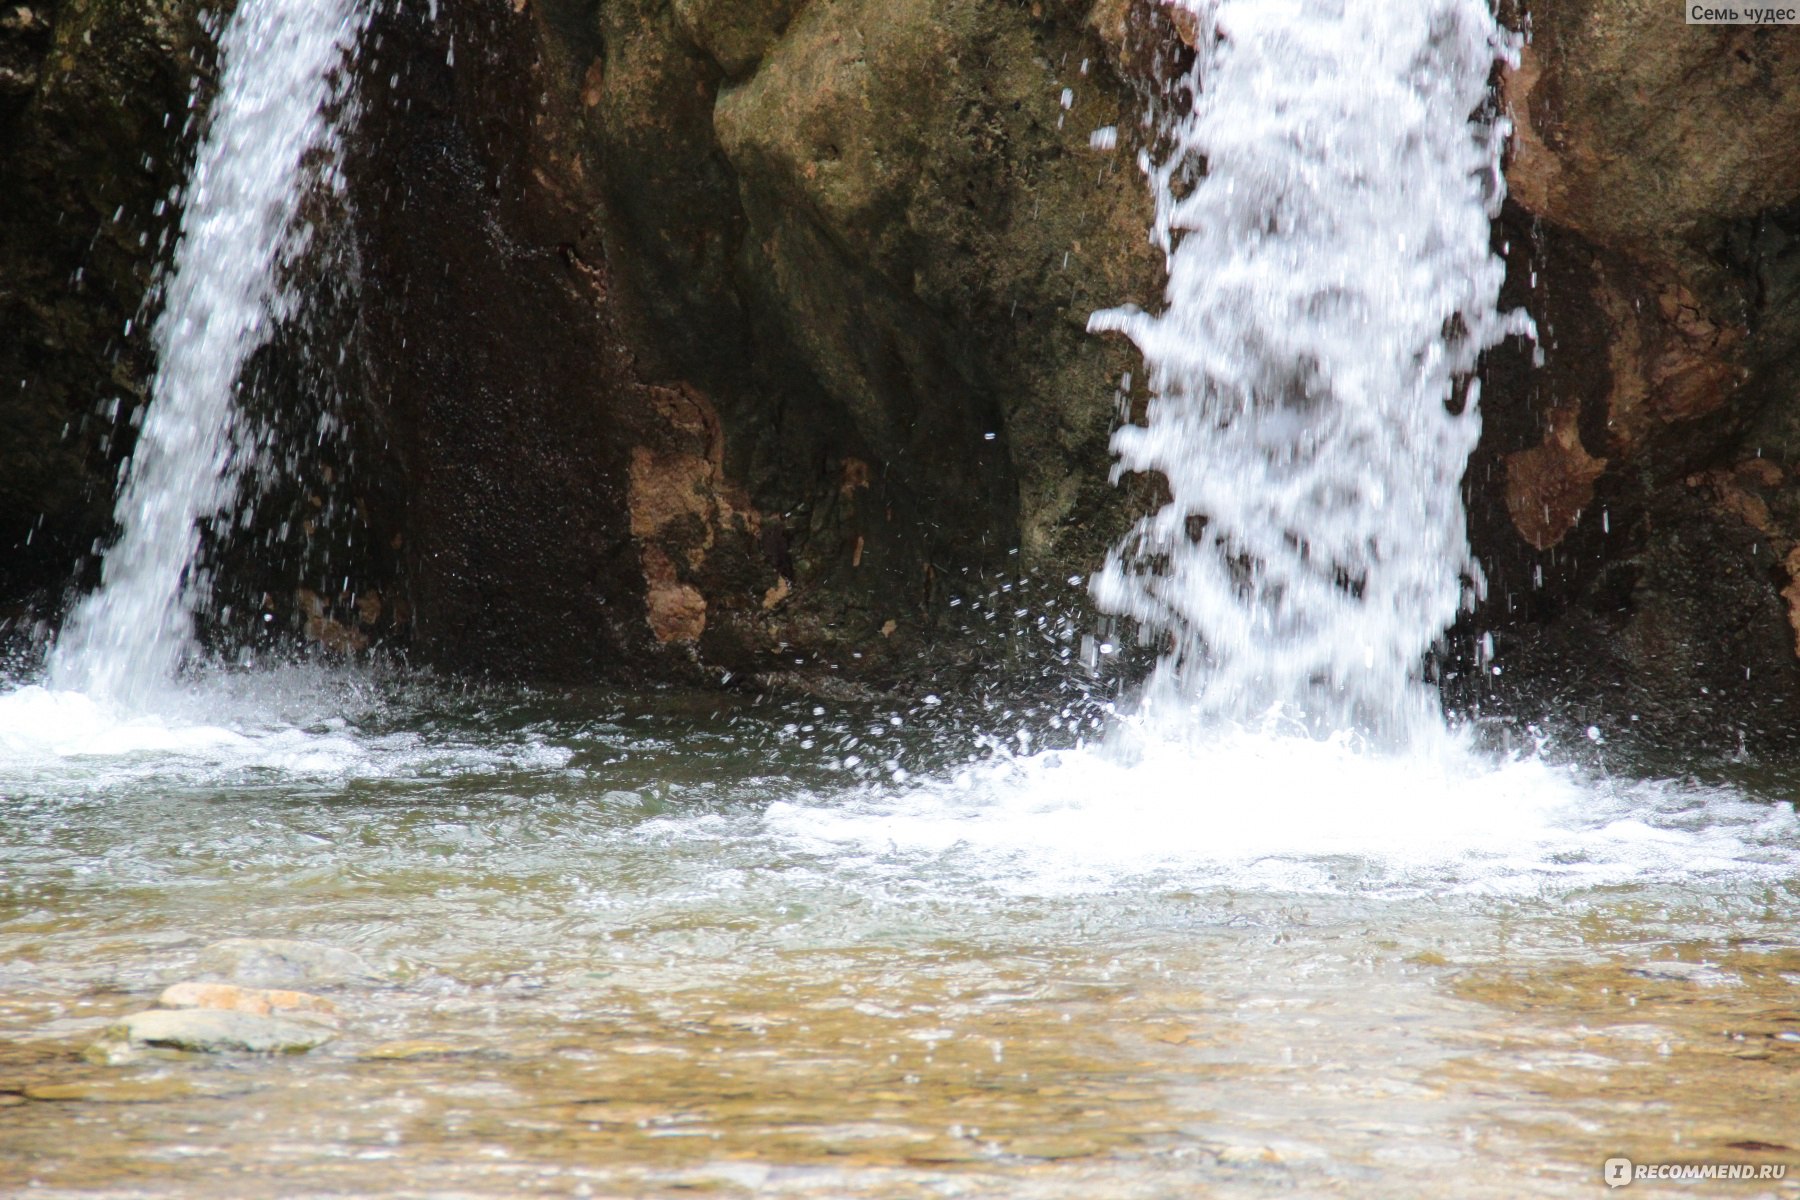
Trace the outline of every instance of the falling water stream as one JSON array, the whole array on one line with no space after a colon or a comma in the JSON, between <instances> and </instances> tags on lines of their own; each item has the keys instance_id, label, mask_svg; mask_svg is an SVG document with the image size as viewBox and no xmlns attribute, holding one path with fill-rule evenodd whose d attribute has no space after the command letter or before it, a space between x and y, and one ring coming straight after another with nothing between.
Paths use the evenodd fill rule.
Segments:
<instances>
[{"instance_id":1,"label":"falling water stream","mask_svg":"<svg viewBox=\"0 0 1800 1200\"><path fill-rule=\"evenodd\" d=\"M1486 112L1489 70L1509 47L1483 1L1394 4L1268 0L1203 6L1219 33L1203 40L1189 115L1173 124L1171 153L1149 168L1157 204L1154 237L1168 257L1167 309L1158 316L1124 309L1095 315L1093 328L1127 332L1145 352L1152 394L1146 425L1126 425L1115 438L1120 470L1155 471L1168 480L1173 500L1139 526L1095 583L1100 604L1173 635L1150 694L1182 726L1199 716L1272 719L1319 731L1360 730L1391 741L1442 723L1419 675L1424 653L1449 625L1479 574L1466 540L1460 481L1480 428L1473 373L1479 353L1530 322L1496 311L1504 267L1489 247L1489 220L1499 212L1504 124Z\"/></svg>"},{"instance_id":2,"label":"falling water stream","mask_svg":"<svg viewBox=\"0 0 1800 1200\"><path fill-rule=\"evenodd\" d=\"M298 217L309 188L335 184L339 124L347 114L349 62L368 12L360 0L243 0L227 21L220 39L220 89L187 182L179 238L160 290L162 307L152 333L158 364L132 456L114 509L120 536L103 557L103 584L72 611L48 665L50 686L139 709L164 691L194 649L194 616L210 598L201 552L201 523L230 512L246 456L237 394L244 365L300 303L284 274L305 252L312 229Z\"/></svg>"},{"instance_id":3,"label":"falling water stream","mask_svg":"<svg viewBox=\"0 0 1800 1200\"><path fill-rule=\"evenodd\" d=\"M1498 311L1487 224L1501 191L1487 77L1509 42L1474 0L1233 0L1191 6L1201 33L1191 106L1169 119L1166 156L1146 158L1171 279L1162 311L1096 316L1143 347L1153 393L1147 424L1120 432L1120 467L1165 473L1173 499L1114 553L1093 594L1169 650L1144 697L1117 710L993 691L908 708L694 694L537 693L473 687L383 667L182 670L204 586L194 530L234 492L233 386L245 358L294 305L281 280L300 247L296 208L341 114L360 10L340 0L243 0L225 31L222 89L200 153L158 335L159 373L102 588L79 609L43 682L0 694L0 1195L328 1196L1597 1196L1605 1158L1795 1166L1787 1181L1635 1184L1630 1195L1800 1195L1800 833L1793 776L1743 764L1689 765L1680 778L1605 741L1501 755L1445 722L1421 672L1424 656L1481 577L1467 547L1458 484L1480 415L1468 375L1480 350L1529 323ZM233 973L212 945L228 938L298 938L360 954L365 975L310 984L337 1005L335 1039L305 1054L83 1057L107 1028L179 981Z\"/></svg>"}]
</instances>

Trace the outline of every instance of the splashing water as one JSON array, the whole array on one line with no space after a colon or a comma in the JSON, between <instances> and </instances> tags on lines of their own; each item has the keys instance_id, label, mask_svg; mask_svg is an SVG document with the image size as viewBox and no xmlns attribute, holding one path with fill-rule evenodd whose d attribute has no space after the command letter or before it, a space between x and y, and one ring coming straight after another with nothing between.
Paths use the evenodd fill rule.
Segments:
<instances>
[{"instance_id":1,"label":"splashing water","mask_svg":"<svg viewBox=\"0 0 1800 1200\"><path fill-rule=\"evenodd\" d=\"M1792 811L1735 813L1728 801L1679 788L1631 790L1544 762L1539 748L1504 760L1477 750L1471 729L1450 729L1423 674L1424 655L1482 581L1468 544L1459 486L1481 428L1473 372L1480 353L1509 334L1533 334L1528 316L1497 309L1504 266L1490 250L1490 223L1505 193L1499 162L1508 126L1489 106L1490 71L1515 51L1483 0L1178 0L1201 36L1162 159L1140 156L1157 202L1152 237L1165 251L1169 279L1160 315L1122 308L1095 314L1091 329L1129 334L1150 366L1148 420L1116 434L1117 470L1163 474L1171 499L1115 548L1092 590L1100 606L1169 641L1140 707L1113 720L1099 741L1033 755L1003 750L949 782L927 782L897 799L872 794L851 805L776 804L768 822L783 834L860 855L969 857L1025 890L1055 891L1155 873L1275 890L1371 886L1530 890L1551 881L1629 879L1654 866L1701 873L1726 862L1754 875L1768 838L1762 820L1792 828ZM1750 831L1689 836L1696 809L1721 828Z\"/></svg>"},{"instance_id":2,"label":"splashing water","mask_svg":"<svg viewBox=\"0 0 1800 1200\"><path fill-rule=\"evenodd\" d=\"M1499 161L1508 124L1487 109L1490 69L1513 48L1481 0L1180 0L1202 32L1197 63L1185 83L1192 109L1167 130L1172 149L1159 163L1140 157L1157 199L1153 238L1165 251L1169 277L1163 314L1120 309L1095 314L1089 327L1130 335L1150 366L1148 422L1115 435L1116 471L1160 472L1173 498L1117 548L1092 588L1099 605L1171 638L1148 695L1149 708L1239 722L1270 718L1320 733L1350 729L1390 744L1442 726L1434 696L1421 680L1422 657L1481 579L1466 540L1459 482L1480 428L1473 371L1478 354L1510 333L1530 333L1528 318L1496 309L1504 266L1489 250L1490 222L1504 194Z\"/></svg>"},{"instance_id":3,"label":"splashing water","mask_svg":"<svg viewBox=\"0 0 1800 1200\"><path fill-rule=\"evenodd\" d=\"M49 684L137 708L164 686L193 650L193 616L208 599L209 583L199 561L200 523L223 512L233 502L245 461L235 397L242 368L280 322L294 315L299 301L282 276L306 249L311 227L297 220L302 199L317 181L341 188L336 158L340 130L350 119L349 62L368 16L360 0L241 0L219 41L222 67L219 93L187 185L180 239L163 285L163 307L152 334L159 360L148 409L114 509L121 536L103 559L103 585L75 608L50 658Z\"/></svg>"}]
</instances>

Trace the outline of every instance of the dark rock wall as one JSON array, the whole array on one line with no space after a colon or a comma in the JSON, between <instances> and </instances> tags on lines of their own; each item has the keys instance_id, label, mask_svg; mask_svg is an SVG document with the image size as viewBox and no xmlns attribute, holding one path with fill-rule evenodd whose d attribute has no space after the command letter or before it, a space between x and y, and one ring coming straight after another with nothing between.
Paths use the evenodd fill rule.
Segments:
<instances>
[{"instance_id":1,"label":"dark rock wall","mask_svg":"<svg viewBox=\"0 0 1800 1200\"><path fill-rule=\"evenodd\" d=\"M1538 318L1544 365L1516 345L1491 356L1484 437L1468 478L1474 538L1492 584L1488 602L1461 633L1494 630L1502 674L1472 688L1466 673L1455 692L1519 712L1555 711L1575 722L1664 741L1719 745L1787 743L1800 728L1800 567L1794 419L1800 394L1800 27L1688 27L1651 2L1534 3L1516 16L1534 39L1502 90L1517 127L1507 167L1511 198L1497 233L1509 261L1508 297Z\"/></svg>"},{"instance_id":2,"label":"dark rock wall","mask_svg":"<svg viewBox=\"0 0 1800 1200\"><path fill-rule=\"evenodd\" d=\"M1088 312L1104 303L1153 300L1161 266L1146 240L1148 204L1132 160L1145 96L1124 81L1086 9L923 0L899 6L842 3L461 0L431 24L403 11L386 24L387 53L407 69L372 111L360 194L365 199L373 405L395 429L420 652L462 668L565 675L772 672L803 666L882 676L934 656L968 659L964 597L983 597L1031 573L1060 577L1095 564L1128 508L1106 479L1106 445L1130 351L1084 333ZM1091 130L1121 126L1118 151L1091 150Z\"/></svg>"}]
</instances>

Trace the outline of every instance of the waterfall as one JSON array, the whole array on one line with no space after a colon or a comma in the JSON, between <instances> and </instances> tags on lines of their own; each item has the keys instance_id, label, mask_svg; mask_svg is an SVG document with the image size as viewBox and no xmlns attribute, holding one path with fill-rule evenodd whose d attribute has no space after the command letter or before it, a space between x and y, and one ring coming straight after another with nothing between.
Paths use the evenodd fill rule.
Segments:
<instances>
[{"instance_id":1,"label":"waterfall","mask_svg":"<svg viewBox=\"0 0 1800 1200\"><path fill-rule=\"evenodd\" d=\"M1505 192L1499 164L1507 126L1488 98L1492 66L1515 51L1483 0L1178 0L1199 32L1196 64L1182 86L1192 105L1166 125L1163 157L1140 156L1157 201L1153 237L1166 254L1168 281L1161 314L1122 309L1094 314L1089 328L1125 332L1142 349L1149 371L1148 421L1115 434L1116 471L1160 472L1172 498L1116 548L1092 589L1102 609L1134 619L1168 644L1146 698L1151 711L1180 710L1182 721L1266 722L1403 743L1422 723L1441 724L1437 699L1421 678L1424 656L1482 580L1466 539L1460 480L1481 426L1473 371L1479 354L1510 333L1531 333L1527 317L1497 310L1504 266L1490 250L1490 226Z\"/></svg>"},{"instance_id":2,"label":"waterfall","mask_svg":"<svg viewBox=\"0 0 1800 1200\"><path fill-rule=\"evenodd\" d=\"M363 0L239 0L220 37L221 83L187 183L178 244L160 285L162 306L151 335L158 362L134 452L126 467L114 512L120 536L103 558L101 586L77 605L49 659L50 685L132 704L164 685L194 650L193 617L210 595L200 556L201 523L230 509L246 458L235 395L246 361L297 308L299 299L283 277L306 247L312 229L299 219L302 200L320 181L341 186L337 162L340 129L348 120L351 59L368 15Z\"/></svg>"}]
</instances>

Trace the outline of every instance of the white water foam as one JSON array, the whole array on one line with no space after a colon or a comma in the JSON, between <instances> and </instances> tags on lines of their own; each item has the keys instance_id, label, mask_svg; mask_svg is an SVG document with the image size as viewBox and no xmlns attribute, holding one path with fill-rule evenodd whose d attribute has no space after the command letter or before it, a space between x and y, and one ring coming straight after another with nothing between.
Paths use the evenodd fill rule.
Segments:
<instances>
[{"instance_id":1,"label":"white water foam","mask_svg":"<svg viewBox=\"0 0 1800 1200\"><path fill-rule=\"evenodd\" d=\"M1115 727L1104 746L996 760L898 795L875 793L776 803L764 818L769 831L812 852L907 872L927 862L1004 890L1033 895L1079 894L1135 885L1306 894L1518 896L1716 877L1758 881L1791 878L1800 866L1800 823L1791 804L1774 805L1720 789L1665 783L1616 783L1528 757L1495 762L1450 735L1403 756L1370 753L1345 738L1311 739L1248 733L1220 734L1203 747L1175 742L1136 720Z\"/></svg>"},{"instance_id":2,"label":"white water foam","mask_svg":"<svg viewBox=\"0 0 1800 1200\"><path fill-rule=\"evenodd\" d=\"M1167 158L1141 158L1156 197L1155 241L1165 250L1169 276L1162 314L1119 309L1095 314L1090 327L1127 333L1146 355L1151 395L1146 424L1118 430L1116 471L1154 471L1167 479L1173 499L1116 549L1092 588L1100 607L1135 619L1172 640L1148 695L1184 727L1199 715L1242 721L1278 707L1319 734L1352 727L1391 745L1437 729L1436 699L1420 680L1422 658L1480 578L1466 542L1460 480L1481 428L1472 373L1480 352L1530 322L1496 310L1504 266L1489 250L1490 219L1504 196L1499 164L1507 123L1487 113L1489 71L1511 47L1482 0L1181 0L1201 31L1190 112L1169 124Z\"/></svg>"},{"instance_id":3,"label":"white water foam","mask_svg":"<svg viewBox=\"0 0 1800 1200\"><path fill-rule=\"evenodd\" d=\"M26 685L0 696L0 793L30 780L116 780L143 775L185 779L254 767L314 777L366 773L372 761L371 747L351 732L337 714L354 703L355 684L347 674L292 667L251 674L213 671L180 692L163 692L156 713L131 710L103 697Z\"/></svg>"},{"instance_id":4,"label":"white water foam","mask_svg":"<svg viewBox=\"0 0 1800 1200\"><path fill-rule=\"evenodd\" d=\"M156 713L138 712L104 698L28 685L0 695L0 798L20 792L127 791L142 783L222 784L249 778L432 780L503 771L556 771L570 762L574 752L529 733L428 736L409 729L392 729L395 709L416 719L443 702L432 681L374 668L281 665L246 671L213 668L193 675L182 689L162 692Z\"/></svg>"},{"instance_id":5,"label":"white water foam","mask_svg":"<svg viewBox=\"0 0 1800 1200\"><path fill-rule=\"evenodd\" d=\"M298 305L282 276L305 249L311 229L296 218L308 189L322 182L337 185L337 132L349 109L349 63L368 15L363 0L240 0L221 34L221 85L188 182L179 240L162 288L163 307L152 334L159 359L140 433L116 503L119 540L104 556L102 586L74 609L49 659L50 686L146 710L193 650L193 614L208 598L207 576L198 561L201 522L225 511L234 499L244 459L235 394L244 364Z\"/></svg>"}]
</instances>

